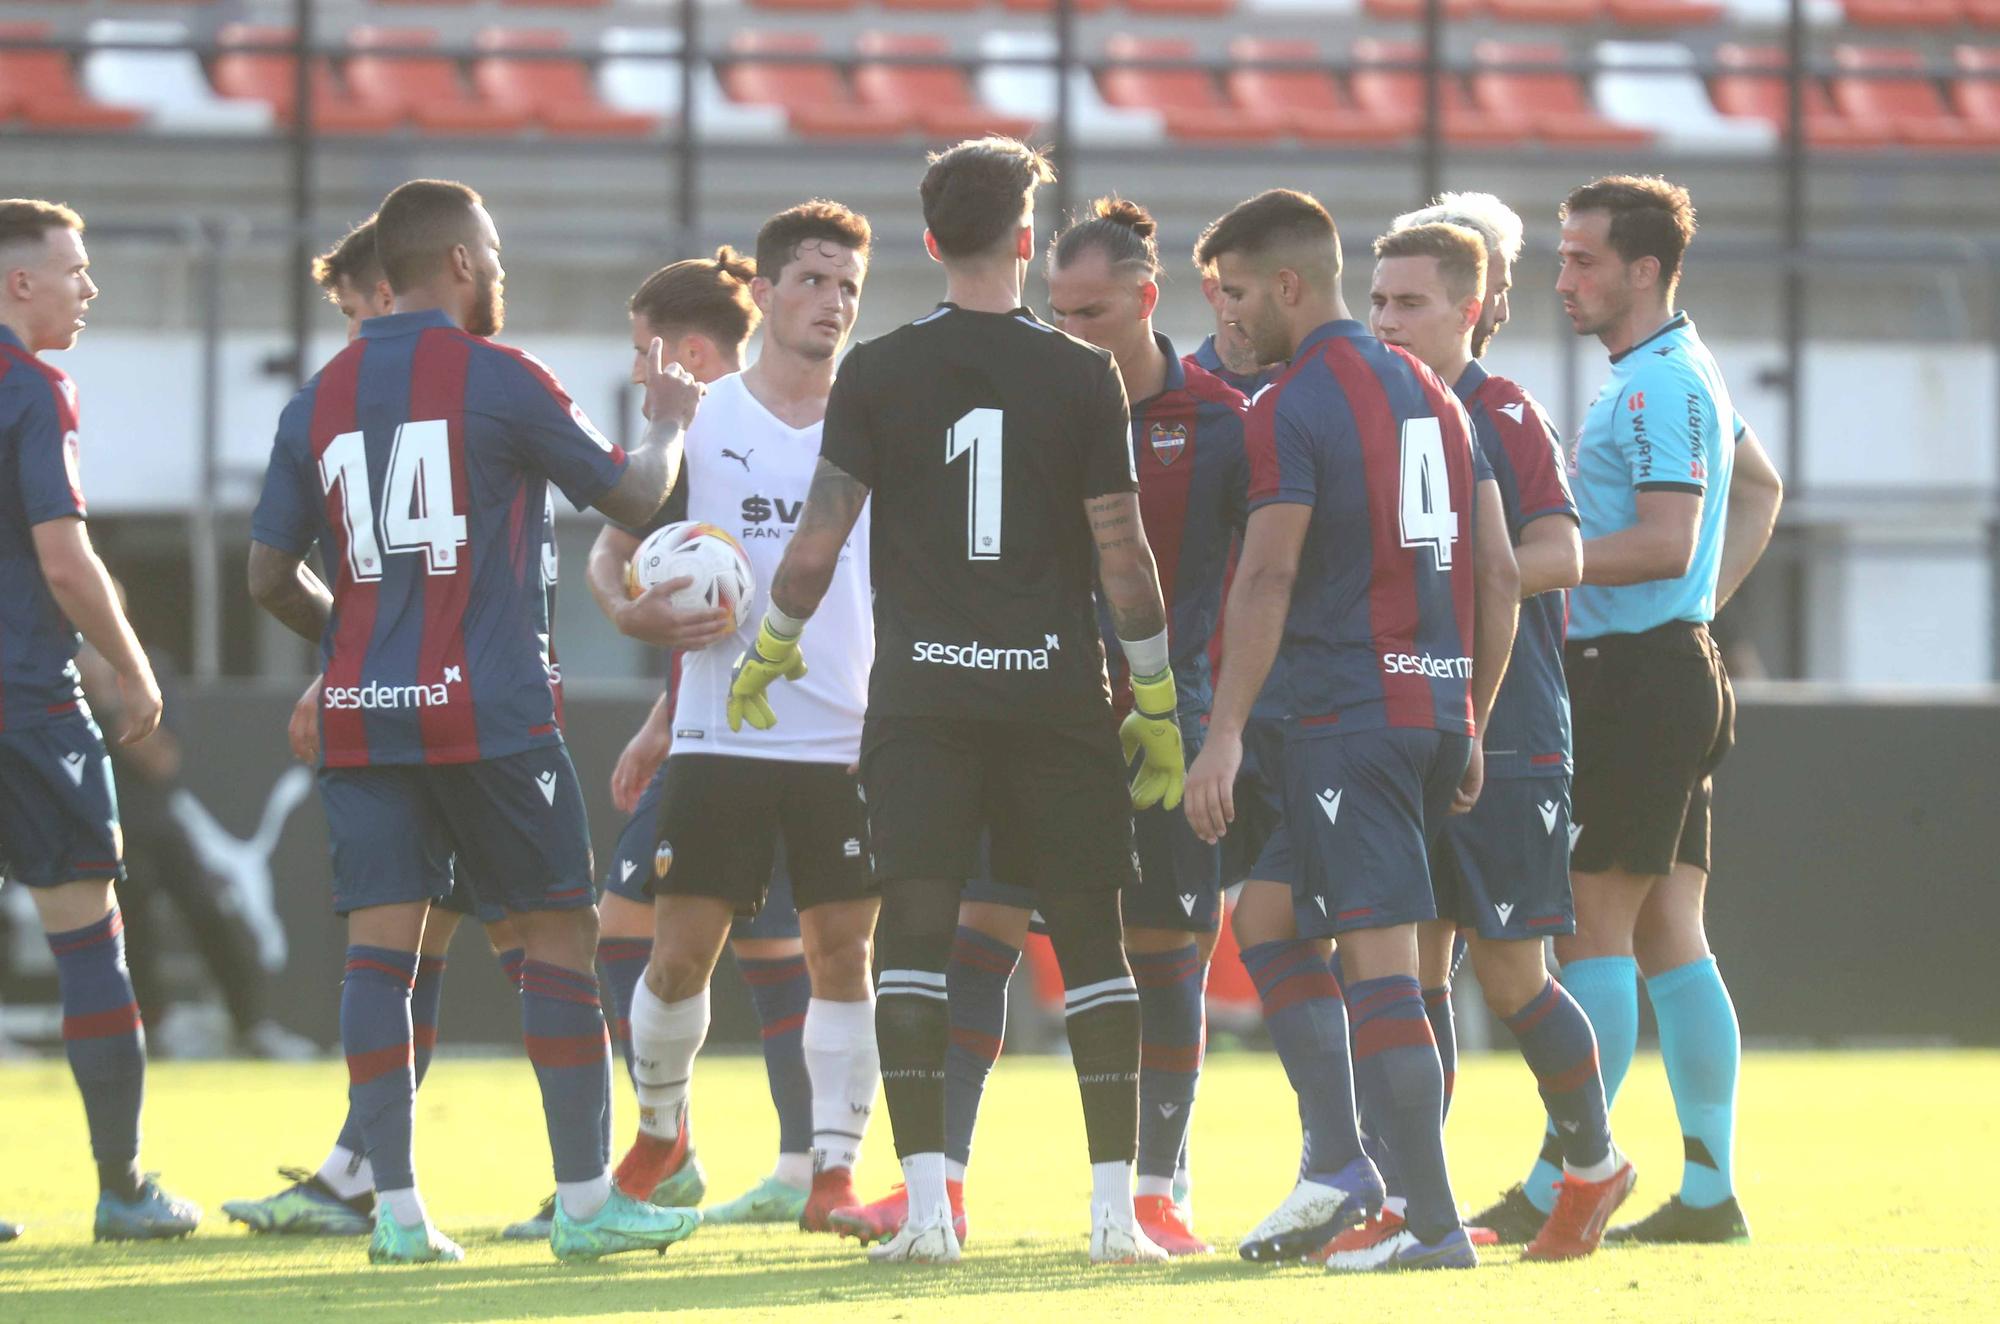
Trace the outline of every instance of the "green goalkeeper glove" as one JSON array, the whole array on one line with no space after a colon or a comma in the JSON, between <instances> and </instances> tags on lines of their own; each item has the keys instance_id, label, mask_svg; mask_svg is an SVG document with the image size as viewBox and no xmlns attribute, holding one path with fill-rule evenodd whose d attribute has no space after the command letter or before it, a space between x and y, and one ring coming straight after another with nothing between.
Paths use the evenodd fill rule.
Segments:
<instances>
[{"instance_id":1,"label":"green goalkeeper glove","mask_svg":"<svg viewBox=\"0 0 2000 1324\"><path fill-rule=\"evenodd\" d=\"M1181 803L1186 769L1182 738L1176 717L1177 693L1171 669L1150 678L1132 678L1133 708L1121 724L1120 735L1124 758L1129 766L1135 754L1143 751L1143 761L1131 784L1131 802L1137 810L1159 805L1171 811Z\"/></svg>"}]
</instances>

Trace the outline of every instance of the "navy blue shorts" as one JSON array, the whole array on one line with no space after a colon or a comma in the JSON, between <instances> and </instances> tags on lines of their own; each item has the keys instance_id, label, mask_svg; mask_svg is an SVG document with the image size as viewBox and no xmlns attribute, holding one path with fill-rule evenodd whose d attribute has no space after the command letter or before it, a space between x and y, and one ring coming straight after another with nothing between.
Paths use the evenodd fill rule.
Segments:
<instances>
[{"instance_id":1,"label":"navy blue shorts","mask_svg":"<svg viewBox=\"0 0 2000 1324\"><path fill-rule=\"evenodd\" d=\"M1297 867L1283 810L1284 724L1282 719L1254 718L1247 723L1242 737L1243 761L1231 794L1236 814L1223 840L1222 876L1229 886L1248 879L1297 885Z\"/></svg>"},{"instance_id":2,"label":"navy blue shorts","mask_svg":"<svg viewBox=\"0 0 2000 1324\"><path fill-rule=\"evenodd\" d=\"M1475 930L1484 939L1522 940L1575 932L1569 867L1571 809L1569 779L1561 776L1488 780L1470 814L1447 816L1432 845L1431 863L1439 916Z\"/></svg>"},{"instance_id":3,"label":"navy blue shorts","mask_svg":"<svg viewBox=\"0 0 2000 1324\"><path fill-rule=\"evenodd\" d=\"M1435 919L1437 912L1428 860L1429 840L1442 822L1466 768L1471 743L1466 736L1423 729L1395 728L1345 734L1291 735L1285 747L1286 816L1299 858L1300 876L1293 886L1301 936L1316 938Z\"/></svg>"},{"instance_id":4,"label":"navy blue shorts","mask_svg":"<svg viewBox=\"0 0 2000 1324\"><path fill-rule=\"evenodd\" d=\"M506 919L505 908L478 896L467 877L455 874L452 891L446 896L434 903L436 907L464 916L474 917L483 925L489 925Z\"/></svg>"},{"instance_id":5,"label":"navy blue shorts","mask_svg":"<svg viewBox=\"0 0 2000 1324\"><path fill-rule=\"evenodd\" d=\"M1179 806L1170 811L1157 807L1132 815L1139 866L1138 882L1122 890L1121 905L1123 927L1207 933L1216 931L1220 922L1220 848L1200 842ZM962 890L962 900L994 904L1032 911L1038 906L1034 890L989 879L985 869Z\"/></svg>"},{"instance_id":6,"label":"navy blue shorts","mask_svg":"<svg viewBox=\"0 0 2000 1324\"><path fill-rule=\"evenodd\" d=\"M475 901L515 912L582 908L594 904L588 825L581 788L565 746L557 744L490 760L458 764L323 768L318 779L327 815L333 863L335 912L343 915L362 908L423 900L442 901L453 892L455 868L470 882Z\"/></svg>"},{"instance_id":7,"label":"navy blue shorts","mask_svg":"<svg viewBox=\"0 0 2000 1324\"><path fill-rule=\"evenodd\" d=\"M651 878L659 842L659 808L666 772L664 762L643 792L621 833L603 880L604 891L643 905L651 905L654 899L647 885ZM730 940L771 940L799 938L801 932L782 840L777 844L767 892L762 907L755 916L737 916L732 926Z\"/></svg>"},{"instance_id":8,"label":"navy blue shorts","mask_svg":"<svg viewBox=\"0 0 2000 1324\"><path fill-rule=\"evenodd\" d=\"M74 881L110 879L122 882L125 876L115 785L101 732L89 714L80 711L41 726L0 733L0 875L31 887L48 887Z\"/></svg>"}]
</instances>

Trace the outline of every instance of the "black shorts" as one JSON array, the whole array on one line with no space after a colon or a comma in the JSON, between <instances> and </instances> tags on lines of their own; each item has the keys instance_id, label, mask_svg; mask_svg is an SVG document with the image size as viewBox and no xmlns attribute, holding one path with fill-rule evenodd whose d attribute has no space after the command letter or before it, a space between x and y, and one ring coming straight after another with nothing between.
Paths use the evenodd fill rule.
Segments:
<instances>
[{"instance_id":1,"label":"black shorts","mask_svg":"<svg viewBox=\"0 0 2000 1324\"><path fill-rule=\"evenodd\" d=\"M1641 876L1664 876L1679 862L1707 871L1710 865L1711 775L1733 744L1735 701L1720 654L1704 624L1673 621L1644 633L1571 640L1565 648L1565 668L1572 700L1575 756L1572 872L1597 873L1616 868Z\"/></svg>"},{"instance_id":2,"label":"black shorts","mask_svg":"<svg viewBox=\"0 0 2000 1324\"><path fill-rule=\"evenodd\" d=\"M864 724L862 762L876 880L961 880L981 876L980 835L991 829L991 876L1040 892L1052 889L1118 889L1134 883L1137 868L1129 791L1116 727L1107 713L1103 721L1065 724L910 716L869 717Z\"/></svg>"},{"instance_id":3,"label":"black shorts","mask_svg":"<svg viewBox=\"0 0 2000 1324\"><path fill-rule=\"evenodd\" d=\"M868 869L868 831L858 784L842 765L777 761L724 755L675 753L666 760L661 785L658 834L648 889L653 896L688 895L711 897L728 902L738 915L755 916L765 904L778 845L782 838L798 910L869 896L874 892Z\"/></svg>"}]
</instances>

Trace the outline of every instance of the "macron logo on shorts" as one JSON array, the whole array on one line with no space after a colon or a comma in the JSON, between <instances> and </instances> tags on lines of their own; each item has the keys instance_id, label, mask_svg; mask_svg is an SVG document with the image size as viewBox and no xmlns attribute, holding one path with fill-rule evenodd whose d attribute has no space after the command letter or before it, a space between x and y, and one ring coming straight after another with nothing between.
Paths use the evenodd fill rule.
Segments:
<instances>
[{"instance_id":1,"label":"macron logo on shorts","mask_svg":"<svg viewBox=\"0 0 2000 1324\"><path fill-rule=\"evenodd\" d=\"M86 755L81 752L73 751L63 755L61 761L65 771L75 785L80 787L84 776L87 760Z\"/></svg>"},{"instance_id":2,"label":"macron logo on shorts","mask_svg":"<svg viewBox=\"0 0 2000 1324\"><path fill-rule=\"evenodd\" d=\"M1502 925L1508 923L1515 908L1514 903L1495 903L1495 909Z\"/></svg>"},{"instance_id":3,"label":"macron logo on shorts","mask_svg":"<svg viewBox=\"0 0 2000 1324\"><path fill-rule=\"evenodd\" d=\"M622 882L629 882L636 870L637 866L635 862L628 859L620 861L620 877Z\"/></svg>"},{"instance_id":4,"label":"macron logo on shorts","mask_svg":"<svg viewBox=\"0 0 2000 1324\"><path fill-rule=\"evenodd\" d=\"M1193 894L1180 894L1179 900L1186 915L1190 918L1198 897Z\"/></svg>"},{"instance_id":5,"label":"macron logo on shorts","mask_svg":"<svg viewBox=\"0 0 2000 1324\"><path fill-rule=\"evenodd\" d=\"M1337 826L1337 818L1344 789L1338 790L1327 788L1317 794L1318 801L1330 824Z\"/></svg>"},{"instance_id":6,"label":"macron logo on shorts","mask_svg":"<svg viewBox=\"0 0 2000 1324\"><path fill-rule=\"evenodd\" d=\"M1558 804L1551 800L1540 803L1537 808L1545 825L1546 832L1552 836L1555 827L1558 811Z\"/></svg>"},{"instance_id":7,"label":"macron logo on shorts","mask_svg":"<svg viewBox=\"0 0 2000 1324\"><path fill-rule=\"evenodd\" d=\"M552 807L557 785L557 775L552 771L537 774L536 783L547 803Z\"/></svg>"}]
</instances>

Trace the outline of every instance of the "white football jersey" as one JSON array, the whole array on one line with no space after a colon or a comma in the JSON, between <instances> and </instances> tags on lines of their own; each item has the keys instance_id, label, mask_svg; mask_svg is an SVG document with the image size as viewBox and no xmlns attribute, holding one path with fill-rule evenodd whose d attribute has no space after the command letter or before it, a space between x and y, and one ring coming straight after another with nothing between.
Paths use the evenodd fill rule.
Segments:
<instances>
[{"instance_id":1,"label":"white football jersey","mask_svg":"<svg viewBox=\"0 0 2000 1324\"><path fill-rule=\"evenodd\" d=\"M865 505L846 543L831 584L803 639L808 672L800 681L776 680L766 693L777 721L772 730L730 732L724 714L734 660L751 645L765 613L770 586L803 509L820 453L821 423L795 430L764 408L736 373L711 382L686 435L681 483L686 485L687 519L712 523L739 539L751 560L757 589L750 613L735 637L683 655L673 722L673 752L718 754L799 762L848 764L857 761L874 645L869 552L869 511Z\"/></svg>"}]
</instances>

